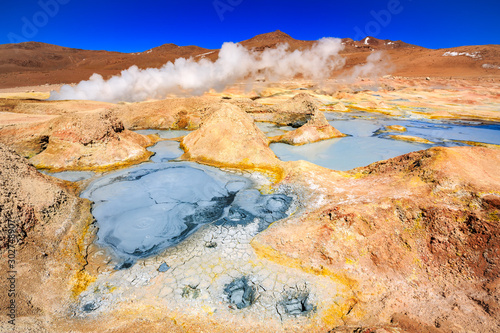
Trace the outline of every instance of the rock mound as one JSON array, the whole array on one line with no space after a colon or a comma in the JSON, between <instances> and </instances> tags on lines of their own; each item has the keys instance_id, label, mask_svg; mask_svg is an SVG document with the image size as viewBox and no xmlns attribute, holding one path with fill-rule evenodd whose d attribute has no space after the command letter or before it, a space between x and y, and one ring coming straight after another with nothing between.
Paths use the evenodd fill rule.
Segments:
<instances>
[{"instance_id":1,"label":"rock mound","mask_svg":"<svg viewBox=\"0 0 500 333\"><path fill-rule=\"evenodd\" d=\"M64 189L49 181L47 177L41 174L22 157L4 145L0 144L0 182L2 185L0 188L0 225L2 232L0 236L0 249L4 249L8 243L8 223L14 223L16 232L17 238L21 243L26 237L28 232L34 228L38 223L47 223L57 215L59 209L67 203L71 195Z\"/></svg>"},{"instance_id":2,"label":"rock mound","mask_svg":"<svg viewBox=\"0 0 500 333\"><path fill-rule=\"evenodd\" d=\"M114 139L117 139L120 133L124 131L123 123L108 111L100 112L86 112L78 113L68 116L63 116L58 118L51 124L54 129L51 134L51 139L58 139L70 142L78 143L84 145L95 144L101 142L107 142Z\"/></svg>"},{"instance_id":3,"label":"rock mound","mask_svg":"<svg viewBox=\"0 0 500 333\"><path fill-rule=\"evenodd\" d=\"M259 109L254 107L247 110L256 121L271 122L275 123L279 125L283 125L295 127L299 127L307 123L319 110L319 103L310 95L306 93L299 93L285 102L268 107L264 106Z\"/></svg>"},{"instance_id":4,"label":"rock mound","mask_svg":"<svg viewBox=\"0 0 500 333\"><path fill-rule=\"evenodd\" d=\"M87 112L80 112L65 116L58 117L48 124L49 129L46 148L39 154L30 159L36 167L56 170L85 169L107 169L147 160L151 154L144 148L154 143L156 139L138 134L125 129L123 123L115 117L110 110L96 110Z\"/></svg>"},{"instance_id":5,"label":"rock mound","mask_svg":"<svg viewBox=\"0 0 500 333\"><path fill-rule=\"evenodd\" d=\"M311 169L287 175L284 181L299 182L310 187L319 208L310 208L301 216L277 223L254 239L254 248L263 256L292 266L341 279L349 285L349 291L339 303L352 301L354 305L341 316L344 324L370 326L394 324L404 328L401 317L422 329L428 326L447 331L477 330L483 332L495 332L500 323L500 311L498 293L500 282L500 226L500 175L498 168L500 157L498 150L474 147L436 148L408 154L353 170L339 177L329 170Z\"/></svg>"},{"instance_id":6,"label":"rock mound","mask_svg":"<svg viewBox=\"0 0 500 333\"><path fill-rule=\"evenodd\" d=\"M158 101L152 101L148 102L119 105L113 109L114 113L123 121L125 128L132 130L153 128L158 129L172 129L176 130L181 129L193 130L198 128L202 117L206 114L206 110L210 107L219 103L220 98L200 97L192 97L190 98L170 98Z\"/></svg>"},{"instance_id":7,"label":"rock mound","mask_svg":"<svg viewBox=\"0 0 500 333\"><path fill-rule=\"evenodd\" d=\"M500 174L498 171L498 165L500 165L500 153L498 150L479 147L455 147L451 148L435 147L426 150L414 152L392 158L387 160L374 163L368 166L351 170L350 173L359 173L365 175L381 174L388 177L402 174L408 177L418 177L423 181L434 186L440 186L440 189L448 188L453 190L457 186L463 186L480 192L493 191L500 191Z\"/></svg>"},{"instance_id":8,"label":"rock mound","mask_svg":"<svg viewBox=\"0 0 500 333\"><path fill-rule=\"evenodd\" d=\"M79 271L83 277L84 254L80 252L86 245L85 232L92 221L89 202L77 197L65 182L40 173L22 157L0 143L0 226L0 253L5 259L10 253L15 262L1 261L0 268L3 272L16 270L16 302L18 315L24 316L42 313L46 314L61 310L62 303L71 296L72 285L71 280ZM7 293L0 293L0 304L10 303ZM3 279L0 286L7 291L7 280Z\"/></svg>"},{"instance_id":9,"label":"rock mound","mask_svg":"<svg viewBox=\"0 0 500 333\"><path fill-rule=\"evenodd\" d=\"M199 129L191 133L184 138L181 144L186 153L180 158L187 160L192 160L206 164L244 169L261 169L275 172L280 161L268 146L267 138L257 127L251 117L236 106L229 104L221 104L212 108L209 115L203 120Z\"/></svg>"},{"instance_id":10,"label":"rock mound","mask_svg":"<svg viewBox=\"0 0 500 333\"><path fill-rule=\"evenodd\" d=\"M350 110L346 107L344 103L340 102L339 102L333 106L332 110L335 111L341 111L343 112L348 111Z\"/></svg>"},{"instance_id":11,"label":"rock mound","mask_svg":"<svg viewBox=\"0 0 500 333\"><path fill-rule=\"evenodd\" d=\"M301 145L305 144L333 138L343 137L346 136L329 124L324 115L318 110L311 119L307 123L295 130L286 133L280 136L269 138L270 142L280 142L295 145Z\"/></svg>"}]
</instances>

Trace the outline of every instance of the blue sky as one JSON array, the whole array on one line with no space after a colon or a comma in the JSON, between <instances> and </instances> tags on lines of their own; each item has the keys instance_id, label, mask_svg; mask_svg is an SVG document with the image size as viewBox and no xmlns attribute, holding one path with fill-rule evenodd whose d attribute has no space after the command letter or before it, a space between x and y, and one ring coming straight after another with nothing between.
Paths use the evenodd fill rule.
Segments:
<instances>
[{"instance_id":1,"label":"blue sky","mask_svg":"<svg viewBox=\"0 0 500 333\"><path fill-rule=\"evenodd\" d=\"M77 48L129 52L138 52L167 43L174 43L178 45L196 45L208 48L219 48L224 41L241 41L262 33L270 32L279 29L298 39L315 40L324 37L349 37L359 39L367 35L383 39L399 40L431 48L441 48L465 45L500 44L500 0L453 1L427 0L371 0L329 1L311 0L307 1L237 0L144 0L138 1L118 0L2 0L0 6L0 44L30 40Z\"/></svg>"}]
</instances>

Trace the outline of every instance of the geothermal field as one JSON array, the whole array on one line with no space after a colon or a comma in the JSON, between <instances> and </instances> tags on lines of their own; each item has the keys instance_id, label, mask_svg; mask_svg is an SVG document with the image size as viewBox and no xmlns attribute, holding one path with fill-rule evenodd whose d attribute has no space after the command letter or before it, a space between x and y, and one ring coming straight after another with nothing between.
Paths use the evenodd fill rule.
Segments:
<instances>
[{"instance_id":1,"label":"geothermal field","mask_svg":"<svg viewBox=\"0 0 500 333\"><path fill-rule=\"evenodd\" d=\"M218 50L168 44L140 53L88 51L32 42L0 45L0 245L2 280L0 332L12 332L12 319L18 332L500 332L500 45L471 46L435 50L395 41L367 37L361 40L326 38L315 41L297 40L278 30L238 43L226 43Z\"/></svg>"}]
</instances>

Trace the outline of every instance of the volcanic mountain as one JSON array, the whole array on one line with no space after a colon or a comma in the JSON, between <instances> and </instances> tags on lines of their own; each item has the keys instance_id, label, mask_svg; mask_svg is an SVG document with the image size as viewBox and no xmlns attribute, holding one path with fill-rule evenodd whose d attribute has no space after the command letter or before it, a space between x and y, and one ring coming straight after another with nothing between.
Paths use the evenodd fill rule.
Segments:
<instances>
[{"instance_id":1,"label":"volcanic mountain","mask_svg":"<svg viewBox=\"0 0 500 333\"><path fill-rule=\"evenodd\" d=\"M211 50L196 46L180 46L173 44L166 44L138 53L125 53L76 49L37 42L24 42L26 43L0 45L0 88L5 88L49 84L72 83L87 79L94 73L99 73L106 78L134 65L140 68L160 67L167 62L181 57L198 59L205 58L214 61L218 56L218 50ZM366 37L358 42L348 38L341 39L345 49L341 53L346 59L346 69L365 62L371 51L383 50L391 59L394 75L418 77L426 76L475 78L480 77L498 78L500 74L500 45L465 46L446 49L429 49L399 41L383 40L372 37ZM257 51L275 47L279 44L288 43L290 50L310 48L315 41L298 40L278 30L270 33L261 34L239 43L245 47Z\"/></svg>"}]
</instances>

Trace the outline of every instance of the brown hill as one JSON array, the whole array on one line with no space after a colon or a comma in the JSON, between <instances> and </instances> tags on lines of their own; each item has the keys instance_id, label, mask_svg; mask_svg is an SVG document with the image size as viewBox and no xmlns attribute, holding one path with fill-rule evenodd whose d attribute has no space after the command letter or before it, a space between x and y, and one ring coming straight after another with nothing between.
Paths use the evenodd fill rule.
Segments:
<instances>
[{"instance_id":1,"label":"brown hill","mask_svg":"<svg viewBox=\"0 0 500 333\"><path fill-rule=\"evenodd\" d=\"M435 50L420 48L407 48L399 50L392 50L388 51L393 63L396 67L396 72L398 75L411 76L427 76L450 77L494 77L498 78L500 75L500 45L483 45L481 46L467 46L445 49L439 49Z\"/></svg>"},{"instance_id":2,"label":"brown hill","mask_svg":"<svg viewBox=\"0 0 500 333\"><path fill-rule=\"evenodd\" d=\"M269 33L261 34L249 39L239 43L249 49L257 51L261 51L267 48L274 48L279 44L288 43L290 50L310 48L314 43L314 41L309 41L297 40L293 38L287 34L279 30Z\"/></svg>"},{"instance_id":3,"label":"brown hill","mask_svg":"<svg viewBox=\"0 0 500 333\"><path fill-rule=\"evenodd\" d=\"M117 74L121 71L135 65L141 68L160 67L169 61L173 61L180 57L194 57L212 51L196 46L178 46L174 44L167 44L139 53L126 53L75 49L37 42L24 42L26 43L0 45L0 88L63 83L72 83L87 79L94 73L98 73L106 77Z\"/></svg>"},{"instance_id":4,"label":"brown hill","mask_svg":"<svg viewBox=\"0 0 500 333\"><path fill-rule=\"evenodd\" d=\"M95 72L107 77L117 74L135 64L140 68L160 67L167 62L182 57L205 58L215 61L218 56L218 50L211 50L195 46L178 46L174 44L166 44L138 53L126 53L75 49L37 42L24 42L26 43L0 45L0 88L18 87L48 84L72 83L87 79ZM399 41L383 40L371 36L358 41L347 38L341 39L345 49L340 53L347 59L347 68L364 63L368 55L375 50L383 50L390 55L395 75L408 76L498 77L500 73L500 45L467 46L454 48L433 50ZM297 40L285 33L278 30L270 33L261 34L239 43L247 48L257 51L275 47L281 43L288 43L291 50L310 48L315 41Z\"/></svg>"}]
</instances>

